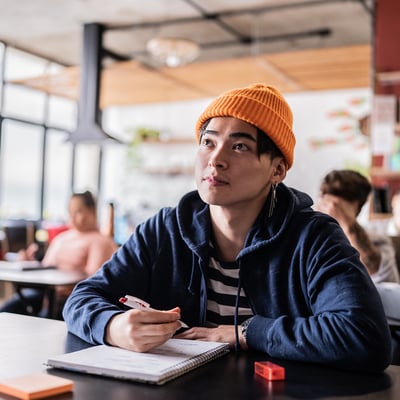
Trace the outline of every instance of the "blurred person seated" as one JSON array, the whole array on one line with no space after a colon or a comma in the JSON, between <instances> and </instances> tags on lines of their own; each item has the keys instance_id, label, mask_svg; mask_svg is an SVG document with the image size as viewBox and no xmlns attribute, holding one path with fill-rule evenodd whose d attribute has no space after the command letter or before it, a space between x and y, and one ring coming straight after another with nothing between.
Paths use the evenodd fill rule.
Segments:
<instances>
[{"instance_id":1,"label":"blurred person seated","mask_svg":"<svg viewBox=\"0 0 400 400\"><path fill-rule=\"evenodd\" d=\"M393 196L391 200L392 216L389 221L388 223L387 230L387 234L391 236L400 236L400 191L397 191Z\"/></svg>"},{"instance_id":2,"label":"blurred person seated","mask_svg":"<svg viewBox=\"0 0 400 400\"><path fill-rule=\"evenodd\" d=\"M90 191L72 194L69 203L69 229L57 235L51 242L44 255L41 263L45 266L56 266L59 270L81 272L83 277L88 277L97 271L104 262L108 260L118 247L112 238L101 233L98 226L95 200ZM46 316L45 298L43 290L35 288L23 288L22 297L17 293L0 307L0 312L8 312ZM36 260L38 245L35 243L18 253L18 260ZM57 289L58 306L61 315L61 308L73 288L64 286Z\"/></svg>"},{"instance_id":3,"label":"blurred person seated","mask_svg":"<svg viewBox=\"0 0 400 400\"><path fill-rule=\"evenodd\" d=\"M350 170L333 170L324 177L320 186L320 195L315 204L315 209L328 214L337 220L353 247L359 251L361 259L374 283L385 282L394 282L399 283L399 276L393 244L389 236L383 235L367 231L357 220L358 217L372 190L372 187L368 179L356 171Z\"/></svg>"}]
</instances>

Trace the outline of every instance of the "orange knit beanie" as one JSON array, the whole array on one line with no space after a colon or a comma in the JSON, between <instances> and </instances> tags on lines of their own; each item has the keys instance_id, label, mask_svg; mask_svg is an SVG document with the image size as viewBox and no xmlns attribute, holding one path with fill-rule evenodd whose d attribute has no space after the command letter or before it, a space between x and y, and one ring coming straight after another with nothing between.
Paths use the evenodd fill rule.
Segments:
<instances>
[{"instance_id":1,"label":"orange knit beanie","mask_svg":"<svg viewBox=\"0 0 400 400\"><path fill-rule=\"evenodd\" d=\"M251 124L260 129L273 141L280 150L285 158L289 168L292 166L294 158L295 137L292 128L293 118L291 110L288 104L279 91L274 87L259 83L243 88L235 89L222 94L211 103L200 116L196 125L196 135L199 140L201 126L208 120L215 117L233 117L244 121Z\"/></svg>"}]
</instances>

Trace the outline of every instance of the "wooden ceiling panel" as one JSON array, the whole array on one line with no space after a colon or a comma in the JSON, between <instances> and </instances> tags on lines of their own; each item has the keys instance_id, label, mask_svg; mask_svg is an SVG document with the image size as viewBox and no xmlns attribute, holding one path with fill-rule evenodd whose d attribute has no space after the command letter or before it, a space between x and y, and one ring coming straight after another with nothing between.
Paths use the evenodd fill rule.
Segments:
<instances>
[{"instance_id":1,"label":"wooden ceiling panel","mask_svg":"<svg viewBox=\"0 0 400 400\"><path fill-rule=\"evenodd\" d=\"M348 47L310 50L299 52L277 54L268 56L268 59L282 71L309 90L322 90L366 87L370 86L371 68L371 48L368 44L361 46L352 46Z\"/></svg>"},{"instance_id":2,"label":"wooden ceiling panel","mask_svg":"<svg viewBox=\"0 0 400 400\"><path fill-rule=\"evenodd\" d=\"M79 80L79 69L76 67L71 67L69 68L65 68L60 72L33 77L25 79L14 80L10 83L18 84L50 94L68 98L74 100L78 99L78 88L77 83Z\"/></svg>"},{"instance_id":3,"label":"wooden ceiling panel","mask_svg":"<svg viewBox=\"0 0 400 400\"><path fill-rule=\"evenodd\" d=\"M198 88L199 93L203 92L205 96L211 97L217 95L222 92L233 88L247 85L254 82L267 82L272 85L278 86L283 90L287 89L288 82L281 75L279 72L272 68L260 57L248 57L231 60L224 60L216 62L211 62L197 63L192 66L188 66L179 70L169 70L166 74L181 82L192 85Z\"/></svg>"}]
</instances>

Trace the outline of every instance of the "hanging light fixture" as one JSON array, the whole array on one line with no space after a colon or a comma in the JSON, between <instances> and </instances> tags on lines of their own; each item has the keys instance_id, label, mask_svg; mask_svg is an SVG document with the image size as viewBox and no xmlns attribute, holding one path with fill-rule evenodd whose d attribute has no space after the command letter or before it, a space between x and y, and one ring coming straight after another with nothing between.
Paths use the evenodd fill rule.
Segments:
<instances>
[{"instance_id":1,"label":"hanging light fixture","mask_svg":"<svg viewBox=\"0 0 400 400\"><path fill-rule=\"evenodd\" d=\"M190 40L177 38L168 38L156 37L147 42L147 49L153 58L159 63L173 68L187 64L195 60L198 56L200 52L200 49L198 44Z\"/></svg>"}]
</instances>

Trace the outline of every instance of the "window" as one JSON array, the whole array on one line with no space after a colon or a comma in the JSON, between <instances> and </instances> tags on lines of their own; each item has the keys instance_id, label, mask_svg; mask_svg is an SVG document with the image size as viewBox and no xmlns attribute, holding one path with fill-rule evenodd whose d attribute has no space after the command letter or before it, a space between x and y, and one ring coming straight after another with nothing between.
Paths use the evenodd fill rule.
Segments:
<instances>
[{"instance_id":1,"label":"window","mask_svg":"<svg viewBox=\"0 0 400 400\"><path fill-rule=\"evenodd\" d=\"M44 124L46 105L46 95L43 93L20 86L9 84L3 88L4 94L3 115L6 116Z\"/></svg>"},{"instance_id":2,"label":"window","mask_svg":"<svg viewBox=\"0 0 400 400\"><path fill-rule=\"evenodd\" d=\"M26 219L39 220L43 218L57 219L65 217L68 200L71 194L73 153L72 143L67 142L68 131L74 128L76 121L76 102L54 96L19 85L16 80L36 76L59 69L59 65L4 45L0 42L0 101L0 111L2 119L0 119L0 219Z\"/></svg>"},{"instance_id":3,"label":"window","mask_svg":"<svg viewBox=\"0 0 400 400\"><path fill-rule=\"evenodd\" d=\"M47 124L53 126L71 130L75 129L76 125L77 117L77 107L76 102L70 100L55 96L50 96L49 98L48 113Z\"/></svg>"},{"instance_id":4,"label":"window","mask_svg":"<svg viewBox=\"0 0 400 400\"><path fill-rule=\"evenodd\" d=\"M43 217L51 221L65 221L67 218L68 200L71 192L71 182L72 148L72 144L67 141L67 133L54 130L49 130L47 136L46 149L45 188Z\"/></svg>"},{"instance_id":5,"label":"window","mask_svg":"<svg viewBox=\"0 0 400 400\"><path fill-rule=\"evenodd\" d=\"M44 128L22 123L6 120L3 124L3 128L1 175L0 179L2 183L1 198L1 216L8 218L40 219L40 196L41 174L42 146L44 132Z\"/></svg>"}]
</instances>

